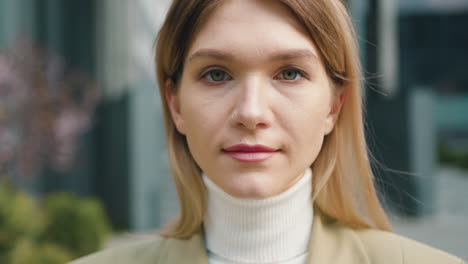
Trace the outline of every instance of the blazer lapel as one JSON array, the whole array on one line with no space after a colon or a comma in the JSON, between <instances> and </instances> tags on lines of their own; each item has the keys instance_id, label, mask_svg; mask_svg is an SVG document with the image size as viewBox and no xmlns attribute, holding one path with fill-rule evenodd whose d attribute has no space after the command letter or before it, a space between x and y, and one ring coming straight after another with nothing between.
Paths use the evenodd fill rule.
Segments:
<instances>
[{"instance_id":1,"label":"blazer lapel","mask_svg":"<svg viewBox=\"0 0 468 264\"><path fill-rule=\"evenodd\" d=\"M329 219L322 214L318 208L314 208L314 217L311 238L309 246L309 255L307 263L314 264L320 263L325 264L331 263L336 264L371 264L362 246L353 233L353 231L343 226L337 222Z\"/></svg>"}]
</instances>

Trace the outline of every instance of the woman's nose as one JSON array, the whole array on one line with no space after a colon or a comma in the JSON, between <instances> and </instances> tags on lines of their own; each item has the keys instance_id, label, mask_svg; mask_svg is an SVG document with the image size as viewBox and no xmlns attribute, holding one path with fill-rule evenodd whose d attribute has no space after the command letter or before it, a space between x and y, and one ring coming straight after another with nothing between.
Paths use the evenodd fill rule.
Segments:
<instances>
[{"instance_id":1,"label":"woman's nose","mask_svg":"<svg viewBox=\"0 0 468 264\"><path fill-rule=\"evenodd\" d=\"M254 130L260 128L265 128L271 126L271 109L269 109L268 94L267 87L259 80L252 80L254 81L247 82L238 88L236 102L231 117L235 125L238 126L243 127L249 130Z\"/></svg>"}]
</instances>

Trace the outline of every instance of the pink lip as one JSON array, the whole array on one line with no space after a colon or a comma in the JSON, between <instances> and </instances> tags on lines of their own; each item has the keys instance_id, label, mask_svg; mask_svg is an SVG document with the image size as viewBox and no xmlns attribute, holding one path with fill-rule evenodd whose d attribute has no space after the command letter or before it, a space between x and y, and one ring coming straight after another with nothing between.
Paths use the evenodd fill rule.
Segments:
<instances>
[{"instance_id":1,"label":"pink lip","mask_svg":"<svg viewBox=\"0 0 468 264\"><path fill-rule=\"evenodd\" d=\"M246 162L258 162L263 161L269 158L275 154L277 150L261 145L255 145L239 144L223 149L224 153L235 159L239 161Z\"/></svg>"}]
</instances>

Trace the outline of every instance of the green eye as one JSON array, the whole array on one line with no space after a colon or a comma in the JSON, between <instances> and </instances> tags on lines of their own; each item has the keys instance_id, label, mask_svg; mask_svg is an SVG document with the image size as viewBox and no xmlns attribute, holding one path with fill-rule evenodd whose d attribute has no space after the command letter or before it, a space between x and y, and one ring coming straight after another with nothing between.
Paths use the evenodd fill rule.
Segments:
<instances>
[{"instance_id":1,"label":"green eye","mask_svg":"<svg viewBox=\"0 0 468 264\"><path fill-rule=\"evenodd\" d=\"M225 81L229 79L229 76L224 71L220 70L212 70L205 74L205 78L209 81L216 82L220 82Z\"/></svg>"},{"instance_id":2,"label":"green eye","mask_svg":"<svg viewBox=\"0 0 468 264\"><path fill-rule=\"evenodd\" d=\"M299 71L295 69L287 69L283 71L282 71L280 75L281 79L287 80L289 81L293 81L299 79L301 76L302 78L302 73Z\"/></svg>"}]
</instances>

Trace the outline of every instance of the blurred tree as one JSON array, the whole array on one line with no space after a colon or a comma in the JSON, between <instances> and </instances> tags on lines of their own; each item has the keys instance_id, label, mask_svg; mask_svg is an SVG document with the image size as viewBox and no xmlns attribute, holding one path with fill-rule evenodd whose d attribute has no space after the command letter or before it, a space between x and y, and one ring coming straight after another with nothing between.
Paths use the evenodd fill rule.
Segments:
<instances>
[{"instance_id":1,"label":"blurred tree","mask_svg":"<svg viewBox=\"0 0 468 264\"><path fill-rule=\"evenodd\" d=\"M61 58L38 48L25 41L21 41L14 49L4 51L0 56L0 127L0 140L3 144L0 150L0 175L11 177L14 182L17 177L33 177L41 174L42 170L46 167L59 171L66 171L72 168L76 159L76 155L80 136L90 128L93 113L99 99L99 91L89 76L81 72L68 69Z\"/></svg>"}]
</instances>

